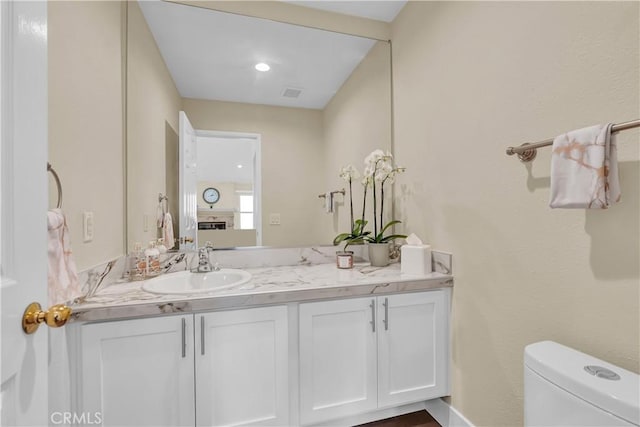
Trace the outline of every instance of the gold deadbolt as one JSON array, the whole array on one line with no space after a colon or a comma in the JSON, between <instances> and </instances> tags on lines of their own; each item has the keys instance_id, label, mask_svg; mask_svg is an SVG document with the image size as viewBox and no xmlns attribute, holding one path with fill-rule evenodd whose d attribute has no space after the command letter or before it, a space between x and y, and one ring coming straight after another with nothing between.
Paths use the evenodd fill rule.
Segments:
<instances>
[{"instance_id":1,"label":"gold deadbolt","mask_svg":"<svg viewBox=\"0 0 640 427\"><path fill-rule=\"evenodd\" d=\"M67 306L63 304L55 305L51 307L46 311L42 311L41 305L36 302L32 302L26 309L23 315L22 322L22 328L26 334L32 334L37 331L40 323L46 323L48 326L57 328L65 325L71 316L72 310Z\"/></svg>"}]
</instances>

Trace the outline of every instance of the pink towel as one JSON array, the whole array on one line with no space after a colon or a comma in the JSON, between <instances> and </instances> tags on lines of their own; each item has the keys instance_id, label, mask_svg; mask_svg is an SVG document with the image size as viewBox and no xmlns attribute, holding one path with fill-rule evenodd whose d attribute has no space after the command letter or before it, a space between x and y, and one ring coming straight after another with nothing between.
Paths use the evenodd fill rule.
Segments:
<instances>
[{"instance_id":1,"label":"pink towel","mask_svg":"<svg viewBox=\"0 0 640 427\"><path fill-rule=\"evenodd\" d=\"M552 150L551 169L551 188L550 207L558 208L606 209L620 200L620 188L618 172L616 143L615 138L611 133L611 124L606 124L575 130L559 136L554 139Z\"/></svg>"},{"instance_id":2,"label":"pink towel","mask_svg":"<svg viewBox=\"0 0 640 427\"><path fill-rule=\"evenodd\" d=\"M59 209L48 210L48 283L49 305L72 302L76 298L81 296L81 291L76 266L71 251L69 232L63 212Z\"/></svg>"}]
</instances>

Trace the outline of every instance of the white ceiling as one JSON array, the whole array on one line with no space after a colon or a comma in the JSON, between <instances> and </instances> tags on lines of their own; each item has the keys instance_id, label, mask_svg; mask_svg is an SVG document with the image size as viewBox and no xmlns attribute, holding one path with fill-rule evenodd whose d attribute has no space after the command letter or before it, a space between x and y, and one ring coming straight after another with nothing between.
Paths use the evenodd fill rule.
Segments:
<instances>
[{"instance_id":1,"label":"white ceiling","mask_svg":"<svg viewBox=\"0 0 640 427\"><path fill-rule=\"evenodd\" d=\"M139 1L140 6L152 32L166 64L182 97L295 107L322 109L333 96L375 43L374 40L216 11L159 1ZM286 88L302 89L302 94L297 98L286 98L281 95ZM265 73L255 70L254 65L259 62L267 62L272 69Z\"/></svg>"},{"instance_id":2,"label":"white ceiling","mask_svg":"<svg viewBox=\"0 0 640 427\"><path fill-rule=\"evenodd\" d=\"M213 182L226 182L245 183L249 184L253 183L253 166L255 154L254 140L239 138L226 138L206 137L198 136L196 140L197 142L197 175L198 181ZM242 168L238 168L237 165L242 165Z\"/></svg>"},{"instance_id":3,"label":"white ceiling","mask_svg":"<svg viewBox=\"0 0 640 427\"><path fill-rule=\"evenodd\" d=\"M347 15L357 16L370 19L387 22L392 22L403 7L408 0L380 1L369 1L365 0L359 1L333 1L329 0L325 1L308 0L285 0L283 1L301 6L329 11Z\"/></svg>"}]
</instances>

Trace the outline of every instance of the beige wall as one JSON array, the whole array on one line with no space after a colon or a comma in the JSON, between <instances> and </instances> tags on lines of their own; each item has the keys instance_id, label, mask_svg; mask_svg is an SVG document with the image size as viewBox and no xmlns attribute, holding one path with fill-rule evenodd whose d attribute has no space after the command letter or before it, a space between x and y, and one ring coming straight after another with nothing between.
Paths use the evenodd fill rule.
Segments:
<instances>
[{"instance_id":1,"label":"beige wall","mask_svg":"<svg viewBox=\"0 0 640 427\"><path fill-rule=\"evenodd\" d=\"M337 234L350 231L350 218L348 192L348 184L339 177L340 169L348 164L353 164L362 175L364 164L364 158L375 149L391 150L391 88L390 45L386 42L378 42L343 85L323 111L324 140L325 148L324 154L326 167L324 173L327 191L346 187L347 193L345 197L337 196L338 204L334 215L325 217L323 224L326 233L333 238ZM353 183L354 218L361 218L363 187L359 181ZM373 229L372 208L372 198L368 194L366 218L370 223L368 228ZM386 209L390 212L391 198L387 197Z\"/></svg>"},{"instance_id":2,"label":"beige wall","mask_svg":"<svg viewBox=\"0 0 640 427\"><path fill-rule=\"evenodd\" d=\"M49 116L49 160L61 177L64 197L63 208L66 215L77 267L82 270L123 254L124 219L123 120L123 81L122 77L121 14L122 10L120 2L56 2L48 2ZM86 210L94 213L94 240L84 244L82 232L82 214ZM50 184L50 206L55 206L57 189Z\"/></svg>"},{"instance_id":3,"label":"beige wall","mask_svg":"<svg viewBox=\"0 0 640 427\"><path fill-rule=\"evenodd\" d=\"M167 183L165 172L167 144L175 148L175 136L178 130L178 115L181 108L181 98L164 62L137 2L129 2L128 6L127 129L128 164L127 173L127 203L128 247L131 248L136 241L145 244L159 236L156 226L156 211L159 193L167 194ZM147 217L148 229L144 230L145 216ZM177 225L177 217L173 222Z\"/></svg>"},{"instance_id":4,"label":"beige wall","mask_svg":"<svg viewBox=\"0 0 640 427\"><path fill-rule=\"evenodd\" d=\"M195 129L256 133L261 134L262 176L262 202L263 246L286 246L309 245L330 242L330 238L323 234L319 225L323 219L322 201L316 197L325 190L322 180L324 173L322 114L319 110L278 107L237 103L183 99L183 108ZM281 225L269 225L269 217L270 213L281 213Z\"/></svg>"},{"instance_id":5,"label":"beige wall","mask_svg":"<svg viewBox=\"0 0 640 427\"><path fill-rule=\"evenodd\" d=\"M452 404L476 425L511 426L522 424L523 384L523 346L548 338L591 354L638 373L639 369L639 244L640 192L639 131L628 131L618 135L623 201L607 211L555 210L548 209L550 148L542 149L530 167L504 154L506 146L548 138L571 129L602 122L631 120L640 117L639 4L635 2L409 2L392 25L395 103L395 142L397 159L408 167L406 183L399 186L398 204L407 230L417 233L438 249L452 251L455 257L455 283L453 303L453 359Z\"/></svg>"},{"instance_id":6,"label":"beige wall","mask_svg":"<svg viewBox=\"0 0 640 427\"><path fill-rule=\"evenodd\" d=\"M228 248L239 247L256 246L256 234L255 230L245 230L227 229L225 230L198 230L197 235L199 244L204 246L206 242L210 242L217 248Z\"/></svg>"}]
</instances>

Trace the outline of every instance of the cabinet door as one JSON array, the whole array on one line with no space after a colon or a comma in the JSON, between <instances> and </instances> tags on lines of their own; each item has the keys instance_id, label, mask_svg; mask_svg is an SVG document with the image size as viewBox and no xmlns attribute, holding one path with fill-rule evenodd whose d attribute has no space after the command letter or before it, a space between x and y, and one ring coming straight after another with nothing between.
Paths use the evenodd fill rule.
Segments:
<instances>
[{"instance_id":1,"label":"cabinet door","mask_svg":"<svg viewBox=\"0 0 640 427\"><path fill-rule=\"evenodd\" d=\"M80 332L81 336L81 388L78 398L79 413L99 413L103 426L194 426L193 343L193 315L184 315L83 325Z\"/></svg>"},{"instance_id":2,"label":"cabinet door","mask_svg":"<svg viewBox=\"0 0 640 427\"><path fill-rule=\"evenodd\" d=\"M358 298L345 300L300 304L299 309L300 379L300 418L302 424L310 424L360 413L375 409L377 405L376 374L376 313L375 298Z\"/></svg>"},{"instance_id":3,"label":"cabinet door","mask_svg":"<svg viewBox=\"0 0 640 427\"><path fill-rule=\"evenodd\" d=\"M196 394L197 404L196 425L201 426L221 426L252 425L267 426L288 424L288 347L287 308L282 306L209 313L195 316L196 326Z\"/></svg>"},{"instance_id":4,"label":"cabinet door","mask_svg":"<svg viewBox=\"0 0 640 427\"><path fill-rule=\"evenodd\" d=\"M432 291L428 292L393 295L377 298L379 318L378 349L378 400L380 408L429 399L445 395L448 387L447 370L448 343L446 297L444 291Z\"/></svg>"}]
</instances>

